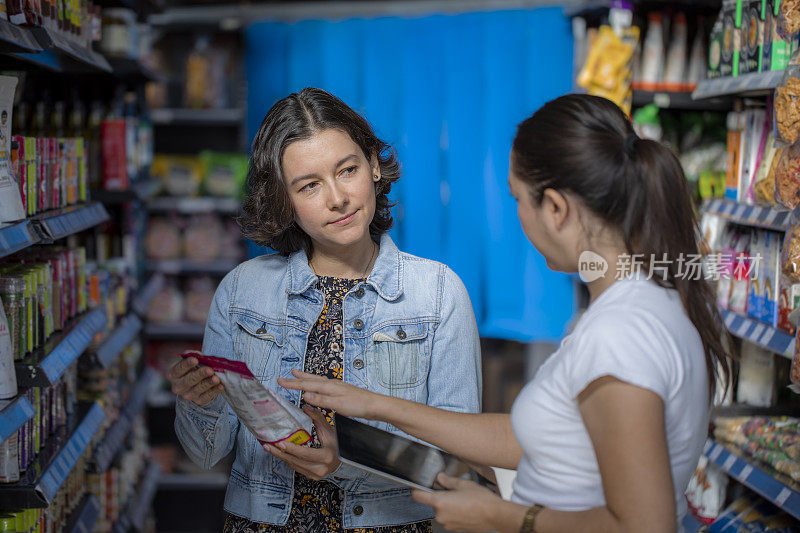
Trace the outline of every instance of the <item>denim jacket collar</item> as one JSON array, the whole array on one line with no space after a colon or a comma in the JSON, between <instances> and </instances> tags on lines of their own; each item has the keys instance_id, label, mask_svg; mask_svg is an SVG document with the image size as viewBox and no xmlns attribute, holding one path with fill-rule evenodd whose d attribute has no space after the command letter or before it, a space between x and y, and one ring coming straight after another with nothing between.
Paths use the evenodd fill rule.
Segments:
<instances>
[{"instance_id":1,"label":"denim jacket collar","mask_svg":"<svg viewBox=\"0 0 800 533\"><path fill-rule=\"evenodd\" d=\"M402 293L402 272L399 251L387 232L381 235L379 253L366 283L374 288L383 299L389 301L395 301ZM308 264L308 259L305 250L300 250L289 255L288 260L288 273L289 279L288 292L294 294L301 294L308 290L318 279Z\"/></svg>"}]
</instances>

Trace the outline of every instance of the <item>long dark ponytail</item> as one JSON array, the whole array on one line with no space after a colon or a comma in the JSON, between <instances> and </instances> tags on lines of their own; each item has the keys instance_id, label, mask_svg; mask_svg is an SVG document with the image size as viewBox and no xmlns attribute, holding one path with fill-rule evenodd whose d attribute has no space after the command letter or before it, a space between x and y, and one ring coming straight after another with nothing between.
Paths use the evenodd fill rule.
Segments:
<instances>
[{"instance_id":1,"label":"long dark ponytail","mask_svg":"<svg viewBox=\"0 0 800 533\"><path fill-rule=\"evenodd\" d=\"M728 335L716 305L713 287L701 276L681 276L679 258L699 257L698 232L687 182L677 156L659 142L637 138L628 119L614 103L600 97L574 94L564 96L549 102L520 124L513 144L512 163L516 176L527 184L536 203L541 203L545 189L568 191L578 196L593 213L620 231L628 254L643 254L646 269L651 258L660 260L666 256L666 276L657 275L652 278L660 285L677 290L687 314L702 338L709 381L709 392L712 398L718 381L729 378L730 368L726 346Z\"/></svg>"}]
</instances>

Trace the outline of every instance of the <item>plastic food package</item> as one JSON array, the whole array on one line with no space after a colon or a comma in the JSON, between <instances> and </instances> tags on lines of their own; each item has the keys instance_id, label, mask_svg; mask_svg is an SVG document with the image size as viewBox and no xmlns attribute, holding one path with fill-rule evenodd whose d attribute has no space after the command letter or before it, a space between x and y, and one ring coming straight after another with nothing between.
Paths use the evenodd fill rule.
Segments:
<instances>
[{"instance_id":1,"label":"plastic food package","mask_svg":"<svg viewBox=\"0 0 800 533\"><path fill-rule=\"evenodd\" d=\"M588 90L590 94L607 98L621 107L626 114L630 113L631 96L630 85L632 74L632 60L639 37L639 29L635 27L625 28L621 37L617 35L611 27L605 25L600 27L598 34L591 47L586 62L578 76L577 83Z\"/></svg>"},{"instance_id":2,"label":"plastic food package","mask_svg":"<svg viewBox=\"0 0 800 533\"><path fill-rule=\"evenodd\" d=\"M310 443L313 425L312 420L296 406L270 390L256 379L244 362L230 360L220 357L208 356L195 352L185 352L182 357L196 357L201 364L212 369L220 379L224 387L223 396L242 422L261 444L275 444L286 441L299 445Z\"/></svg>"},{"instance_id":3,"label":"plastic food package","mask_svg":"<svg viewBox=\"0 0 800 533\"><path fill-rule=\"evenodd\" d=\"M212 303L215 290L215 286L212 280L206 276L201 278L192 278L187 281L186 300L186 320L195 323L205 323Z\"/></svg>"},{"instance_id":4,"label":"plastic food package","mask_svg":"<svg viewBox=\"0 0 800 533\"><path fill-rule=\"evenodd\" d=\"M179 230L177 226L177 219L170 221L166 219L153 217L149 221L147 233L145 237L145 249L148 258L160 260L179 258L181 252L181 238Z\"/></svg>"},{"instance_id":5,"label":"plastic food package","mask_svg":"<svg viewBox=\"0 0 800 533\"><path fill-rule=\"evenodd\" d=\"M779 8L778 31L779 35L785 38L790 38L797 35L800 31L800 0L781 0Z\"/></svg>"},{"instance_id":6,"label":"plastic food package","mask_svg":"<svg viewBox=\"0 0 800 533\"><path fill-rule=\"evenodd\" d=\"M174 284L169 284L160 290L153 299L147 311L147 321L155 323L172 323L181 321L184 315L185 303L183 295Z\"/></svg>"},{"instance_id":7,"label":"plastic food package","mask_svg":"<svg viewBox=\"0 0 800 533\"><path fill-rule=\"evenodd\" d=\"M774 135L771 135L768 140L756 178L756 182L754 186L754 194L756 201L760 203L773 205L777 203L776 196L776 175L777 167L783 152L784 148L777 146Z\"/></svg>"},{"instance_id":8,"label":"plastic food package","mask_svg":"<svg viewBox=\"0 0 800 533\"><path fill-rule=\"evenodd\" d=\"M800 283L800 218L796 209L792 214L790 225L785 238L782 256L782 273L792 281Z\"/></svg>"},{"instance_id":9,"label":"plastic food package","mask_svg":"<svg viewBox=\"0 0 800 533\"><path fill-rule=\"evenodd\" d=\"M209 195L223 197L239 197L243 195L248 169L248 158L240 154L229 154L204 151L199 154L205 170L204 189Z\"/></svg>"},{"instance_id":10,"label":"plastic food package","mask_svg":"<svg viewBox=\"0 0 800 533\"><path fill-rule=\"evenodd\" d=\"M245 256L245 252L243 248L241 229L235 221L231 220L226 220L223 240L223 244L221 248L221 258L233 260L242 260Z\"/></svg>"},{"instance_id":11,"label":"plastic food package","mask_svg":"<svg viewBox=\"0 0 800 533\"><path fill-rule=\"evenodd\" d=\"M221 243L224 233L224 228L218 217L214 215L198 215L190 218L183 237L183 253L186 258L202 261L215 259L219 257L221 253Z\"/></svg>"},{"instance_id":12,"label":"plastic food package","mask_svg":"<svg viewBox=\"0 0 800 533\"><path fill-rule=\"evenodd\" d=\"M744 342L742 347L737 396L739 403L762 407L770 407L774 390L775 366L775 358L773 354L751 343Z\"/></svg>"},{"instance_id":13,"label":"plastic food package","mask_svg":"<svg viewBox=\"0 0 800 533\"><path fill-rule=\"evenodd\" d=\"M195 196L199 193L203 172L203 165L198 157L186 156L175 156L159 154L154 157L151 169L151 175L161 180L166 193L173 196Z\"/></svg>"},{"instance_id":14,"label":"plastic food package","mask_svg":"<svg viewBox=\"0 0 800 533\"><path fill-rule=\"evenodd\" d=\"M777 140L787 144L791 144L797 141L800 130L800 67L797 54L794 55L786 69L781 82L775 91L774 112L775 135Z\"/></svg>"},{"instance_id":15,"label":"plastic food package","mask_svg":"<svg viewBox=\"0 0 800 533\"><path fill-rule=\"evenodd\" d=\"M800 143L795 143L783 150L775 170L775 198L778 203L790 209L794 209L800 201L800 158Z\"/></svg>"},{"instance_id":16,"label":"plastic food package","mask_svg":"<svg viewBox=\"0 0 800 533\"><path fill-rule=\"evenodd\" d=\"M705 456L701 456L696 470L690 481L686 493L687 500L693 514L704 524L711 524L719 515L723 508L728 482L728 478L722 470L708 460Z\"/></svg>"}]
</instances>

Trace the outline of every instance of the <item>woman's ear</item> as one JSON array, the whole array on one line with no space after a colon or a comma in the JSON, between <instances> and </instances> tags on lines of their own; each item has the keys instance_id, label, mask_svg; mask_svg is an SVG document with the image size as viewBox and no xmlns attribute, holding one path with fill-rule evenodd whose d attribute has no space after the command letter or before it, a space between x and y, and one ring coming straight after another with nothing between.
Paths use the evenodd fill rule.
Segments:
<instances>
[{"instance_id":1,"label":"woman's ear","mask_svg":"<svg viewBox=\"0 0 800 533\"><path fill-rule=\"evenodd\" d=\"M376 153L374 151L369 159L370 163L371 171L373 181L377 183L381 178L380 163Z\"/></svg>"},{"instance_id":2,"label":"woman's ear","mask_svg":"<svg viewBox=\"0 0 800 533\"><path fill-rule=\"evenodd\" d=\"M543 214L551 225L554 230L559 230L563 228L569 214L570 204L567 198L560 192L552 188L548 188L543 191L543 198L541 203Z\"/></svg>"}]
</instances>

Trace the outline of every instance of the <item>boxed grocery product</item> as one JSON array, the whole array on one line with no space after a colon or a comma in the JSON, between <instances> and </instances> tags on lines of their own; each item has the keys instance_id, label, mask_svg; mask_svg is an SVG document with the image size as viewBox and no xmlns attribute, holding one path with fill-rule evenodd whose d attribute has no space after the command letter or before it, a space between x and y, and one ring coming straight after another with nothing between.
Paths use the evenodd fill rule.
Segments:
<instances>
[{"instance_id":1,"label":"boxed grocery product","mask_svg":"<svg viewBox=\"0 0 800 533\"><path fill-rule=\"evenodd\" d=\"M127 128L125 119L108 119L103 121L101 128L103 176L103 188L107 190L127 190L129 186L129 181L126 152L127 148Z\"/></svg>"},{"instance_id":2,"label":"boxed grocery product","mask_svg":"<svg viewBox=\"0 0 800 533\"><path fill-rule=\"evenodd\" d=\"M782 330L790 334L795 334L795 326L789 321L789 316L800 304L800 283L793 282L785 276L781 275L780 280L779 304L777 327Z\"/></svg>"},{"instance_id":3,"label":"boxed grocery product","mask_svg":"<svg viewBox=\"0 0 800 533\"><path fill-rule=\"evenodd\" d=\"M786 68L789 62L791 55L791 45L778 34L778 20L779 16L780 0L765 0L762 9L765 27L764 34L764 41L762 61L762 71L778 70L782 70Z\"/></svg>"},{"instance_id":4,"label":"boxed grocery product","mask_svg":"<svg viewBox=\"0 0 800 533\"><path fill-rule=\"evenodd\" d=\"M724 34L724 13L721 9L709 35L709 42L708 63L707 78L711 79L722 77L721 69L722 53Z\"/></svg>"},{"instance_id":5,"label":"boxed grocery product","mask_svg":"<svg viewBox=\"0 0 800 533\"><path fill-rule=\"evenodd\" d=\"M780 159L775 157L780 153L781 149L776 146L774 135L769 132L755 179L754 188L754 198L757 203L772 205L776 204L775 195L775 172L778 160Z\"/></svg>"},{"instance_id":6,"label":"boxed grocery product","mask_svg":"<svg viewBox=\"0 0 800 533\"><path fill-rule=\"evenodd\" d=\"M723 24L722 46L721 50L720 73L722 77L739 76L739 63L741 47L741 4L742 0L724 0L722 8Z\"/></svg>"},{"instance_id":7,"label":"boxed grocery product","mask_svg":"<svg viewBox=\"0 0 800 533\"><path fill-rule=\"evenodd\" d=\"M762 5L762 0L745 0L742 10L742 32L743 44L742 49L741 72L758 72L761 64L761 55L763 43L763 37L764 25L761 17Z\"/></svg>"},{"instance_id":8,"label":"boxed grocery product","mask_svg":"<svg viewBox=\"0 0 800 533\"><path fill-rule=\"evenodd\" d=\"M746 120L746 114L741 111L733 111L728 114L726 119L727 127L727 151L726 174L726 184L725 197L734 200L738 198L738 190L739 178L742 172L742 157L744 138L744 131Z\"/></svg>"},{"instance_id":9,"label":"boxed grocery product","mask_svg":"<svg viewBox=\"0 0 800 533\"><path fill-rule=\"evenodd\" d=\"M748 287L747 310L747 315L760 320L764 313L764 294L763 281L761 277L764 269L757 258L763 258L765 253L765 248L766 230L756 229L752 229L750 236L749 250L751 263L750 276L750 281Z\"/></svg>"},{"instance_id":10,"label":"boxed grocery product","mask_svg":"<svg viewBox=\"0 0 800 533\"><path fill-rule=\"evenodd\" d=\"M763 237L761 250L762 255L758 263L758 279L761 285L761 320L773 326L777 326L779 317L779 296L781 272L781 254L782 234L770 231L765 231Z\"/></svg>"},{"instance_id":11,"label":"boxed grocery product","mask_svg":"<svg viewBox=\"0 0 800 533\"><path fill-rule=\"evenodd\" d=\"M743 137L743 148L741 154L741 172L739 176L737 191L737 200L742 203L750 204L754 203L753 183L769 131L766 114L763 108L750 108L745 111L746 119Z\"/></svg>"},{"instance_id":12,"label":"boxed grocery product","mask_svg":"<svg viewBox=\"0 0 800 533\"><path fill-rule=\"evenodd\" d=\"M751 263L749 250L751 235L749 230L745 228L739 228L735 234L736 236L734 246L733 262L731 275L730 296L728 302L728 309L739 314L746 314L747 308L747 299L750 282L750 271Z\"/></svg>"}]
</instances>

